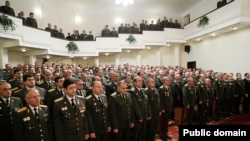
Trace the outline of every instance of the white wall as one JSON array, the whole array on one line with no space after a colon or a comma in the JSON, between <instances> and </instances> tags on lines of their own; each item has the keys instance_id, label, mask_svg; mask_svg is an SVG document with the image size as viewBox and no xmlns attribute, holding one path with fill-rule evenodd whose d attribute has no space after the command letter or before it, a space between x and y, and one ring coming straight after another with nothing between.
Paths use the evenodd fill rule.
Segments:
<instances>
[{"instance_id":1,"label":"white wall","mask_svg":"<svg viewBox=\"0 0 250 141\"><path fill-rule=\"evenodd\" d=\"M14 67L15 66L17 66L17 64L24 64L25 62L24 63L25 59L24 60L25 56L24 58L23 53L15 52L8 52L8 56L9 64L10 64Z\"/></svg>"},{"instance_id":2,"label":"white wall","mask_svg":"<svg viewBox=\"0 0 250 141\"><path fill-rule=\"evenodd\" d=\"M191 47L191 50L189 54L188 54L183 51L181 54L180 58L181 62L180 65L186 67L187 62L192 61L196 61L196 67L198 68L209 69L213 69L214 71L229 72L235 72L233 73L240 72L242 73L249 72L250 70L249 62L250 58L250 54L249 56L250 51L249 40L250 32L250 28L248 27L249 28L244 28L240 30L230 32L221 36L215 36L203 41L192 43L190 43Z\"/></svg>"}]
</instances>

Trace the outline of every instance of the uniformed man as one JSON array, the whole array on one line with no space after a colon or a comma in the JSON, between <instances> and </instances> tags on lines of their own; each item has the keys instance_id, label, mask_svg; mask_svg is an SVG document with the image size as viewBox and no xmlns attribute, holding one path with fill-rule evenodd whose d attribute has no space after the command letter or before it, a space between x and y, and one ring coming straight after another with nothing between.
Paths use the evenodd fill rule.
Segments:
<instances>
[{"instance_id":1,"label":"uniformed man","mask_svg":"<svg viewBox=\"0 0 250 141\"><path fill-rule=\"evenodd\" d=\"M76 95L76 85L74 80L72 79L66 79L63 83L63 87L65 92L65 96L59 98L54 101L53 110L53 121L54 125L55 141L83 141L88 139L89 138L89 134L86 111L85 100L82 96L80 96Z\"/></svg>"},{"instance_id":2,"label":"uniformed man","mask_svg":"<svg viewBox=\"0 0 250 141\"><path fill-rule=\"evenodd\" d=\"M51 70L47 69L44 69L43 72L43 82L39 85L37 86L46 89L44 90L49 90L53 88L55 88L55 83L53 79L52 81L52 74Z\"/></svg>"},{"instance_id":3,"label":"uniformed man","mask_svg":"<svg viewBox=\"0 0 250 141\"><path fill-rule=\"evenodd\" d=\"M12 135L13 124L14 112L23 107L23 105L21 99L16 97L10 96L12 95L11 86L8 82L4 81L1 81L0 84L0 134L1 140L8 141L12 141L13 133Z\"/></svg>"},{"instance_id":4,"label":"uniformed man","mask_svg":"<svg viewBox=\"0 0 250 141\"><path fill-rule=\"evenodd\" d=\"M119 76L118 73L112 72L110 72L110 78L111 80L108 84L108 86L107 84L105 88L106 92L106 96L108 97L115 92L117 88L117 84L119 80Z\"/></svg>"},{"instance_id":5,"label":"uniformed man","mask_svg":"<svg viewBox=\"0 0 250 141\"><path fill-rule=\"evenodd\" d=\"M29 17L27 17L26 20L26 25L30 26L31 27L38 28L37 21L34 17L34 13L32 12L31 11L29 15L31 16Z\"/></svg>"},{"instance_id":6,"label":"uniformed man","mask_svg":"<svg viewBox=\"0 0 250 141\"><path fill-rule=\"evenodd\" d=\"M0 12L13 16L15 16L15 14L14 9L10 7L10 2L11 1L7 0L5 1L5 5L0 7Z\"/></svg>"},{"instance_id":7,"label":"uniformed man","mask_svg":"<svg viewBox=\"0 0 250 141\"><path fill-rule=\"evenodd\" d=\"M128 141L129 137L129 129L134 127L134 118L132 101L129 93L127 93L127 86L126 82L118 82L117 87L117 91L112 94L109 98L109 107L112 131L113 133L113 140L116 141Z\"/></svg>"},{"instance_id":8,"label":"uniformed man","mask_svg":"<svg viewBox=\"0 0 250 141\"><path fill-rule=\"evenodd\" d=\"M161 114L160 107L160 97L158 91L155 87L155 80L151 78L149 78L147 82L147 86L148 86L145 90L145 92L148 98L151 108L152 114L152 118L147 123L147 128L146 141L155 141L155 137L157 133L159 121L159 115Z\"/></svg>"},{"instance_id":9,"label":"uniformed man","mask_svg":"<svg viewBox=\"0 0 250 141\"><path fill-rule=\"evenodd\" d=\"M41 104L45 104L45 99L46 93L45 89L35 86L35 81L33 76L29 74L25 75L23 77L24 88L14 91L13 96L21 98L23 102L24 107L25 106L27 105L26 101L25 96L26 91L31 88L34 88L39 91L39 93L41 97L40 102L41 100Z\"/></svg>"},{"instance_id":10,"label":"uniformed man","mask_svg":"<svg viewBox=\"0 0 250 141\"><path fill-rule=\"evenodd\" d=\"M242 80L242 76L241 73L236 73L236 78L234 84L235 82L235 92L233 106L234 104L233 108L234 114L240 114L239 108L240 110L240 104L243 97L243 95L246 96L243 94L247 94L245 92L245 84L243 78Z\"/></svg>"},{"instance_id":11,"label":"uniformed man","mask_svg":"<svg viewBox=\"0 0 250 141\"><path fill-rule=\"evenodd\" d=\"M141 77L140 76L136 76L133 81L135 88L130 91L133 104L134 108L135 124L131 134L131 140L136 141L144 141L146 134L146 122L151 119L152 114L151 112L151 108L149 104L148 98L146 94L144 89L142 89L142 85L143 81Z\"/></svg>"},{"instance_id":12,"label":"uniformed man","mask_svg":"<svg viewBox=\"0 0 250 141\"><path fill-rule=\"evenodd\" d=\"M7 80L10 84L13 89L16 88L21 89L22 87L22 71L20 69L16 68L14 71L14 75Z\"/></svg>"},{"instance_id":13,"label":"uniformed man","mask_svg":"<svg viewBox=\"0 0 250 141\"><path fill-rule=\"evenodd\" d=\"M186 111L186 116L185 123L189 125L191 124L195 124L194 120L195 110L196 110L195 108L197 105L197 98L196 89L194 84L194 80L193 77L188 77L187 80L187 84L184 85L183 90L183 104Z\"/></svg>"},{"instance_id":14,"label":"uniformed man","mask_svg":"<svg viewBox=\"0 0 250 141\"><path fill-rule=\"evenodd\" d=\"M49 113L48 107L45 105L40 105L40 99L41 97L39 93L40 92L33 88L30 89L25 92L25 99L28 104L24 107L18 110L15 115L14 122L14 126L13 130L14 136L14 141L52 141L53 139L51 130L50 126Z\"/></svg>"},{"instance_id":15,"label":"uniformed man","mask_svg":"<svg viewBox=\"0 0 250 141\"><path fill-rule=\"evenodd\" d=\"M110 31L108 27L108 25L105 25L104 29L102 30L101 35L103 37L107 37L111 36Z\"/></svg>"},{"instance_id":16,"label":"uniformed man","mask_svg":"<svg viewBox=\"0 0 250 141\"><path fill-rule=\"evenodd\" d=\"M110 121L108 113L108 103L106 95L103 94L103 87L100 81L93 81L91 85L92 89L92 94L86 97L86 106L88 117L89 122L90 126L90 140L97 141L107 141L108 137L108 133L112 131L111 130Z\"/></svg>"},{"instance_id":17,"label":"uniformed man","mask_svg":"<svg viewBox=\"0 0 250 141\"><path fill-rule=\"evenodd\" d=\"M83 89L83 85L84 85L82 80L81 79L77 79L76 81L77 95L79 95L86 98L86 90Z\"/></svg>"},{"instance_id":18,"label":"uniformed man","mask_svg":"<svg viewBox=\"0 0 250 141\"><path fill-rule=\"evenodd\" d=\"M214 90L212 86L212 80L210 78L206 78L205 81L205 92L208 97L208 101L207 112L205 116L206 116L206 122L207 122L211 121L214 117L214 110L213 112L214 106Z\"/></svg>"},{"instance_id":19,"label":"uniformed man","mask_svg":"<svg viewBox=\"0 0 250 141\"><path fill-rule=\"evenodd\" d=\"M171 86L170 87L171 79L173 79L169 76L164 76L162 79L162 84L163 84L159 89L158 91L160 96L160 104L162 116L162 123L161 130L162 134L161 138L165 141L168 139L172 139L173 138L168 135L168 123L171 117L172 112L173 108L173 92L174 92Z\"/></svg>"}]
</instances>

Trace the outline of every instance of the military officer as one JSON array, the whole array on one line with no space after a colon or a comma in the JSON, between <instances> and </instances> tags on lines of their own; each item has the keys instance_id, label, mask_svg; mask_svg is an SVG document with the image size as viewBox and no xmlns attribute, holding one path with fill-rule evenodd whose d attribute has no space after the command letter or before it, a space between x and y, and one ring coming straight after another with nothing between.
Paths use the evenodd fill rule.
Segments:
<instances>
[{"instance_id":1,"label":"military officer","mask_svg":"<svg viewBox=\"0 0 250 141\"><path fill-rule=\"evenodd\" d=\"M43 82L39 85L37 86L46 89L44 90L49 90L53 88L55 88L55 83L53 79L52 81L52 74L51 70L47 69L44 69L43 72Z\"/></svg>"},{"instance_id":2,"label":"military officer","mask_svg":"<svg viewBox=\"0 0 250 141\"><path fill-rule=\"evenodd\" d=\"M41 97L38 90L32 88L28 90L27 90L25 94L25 99L27 102L27 106L24 107L18 110L15 115L14 122L13 132L14 136L14 141L52 141L52 134L50 126L49 113L48 107L45 105L40 105L40 99Z\"/></svg>"},{"instance_id":3,"label":"military officer","mask_svg":"<svg viewBox=\"0 0 250 141\"><path fill-rule=\"evenodd\" d=\"M207 122L213 119L214 113L213 114L214 102L214 90L212 86L212 82L210 81L212 81L210 78L206 78L205 81L205 92L208 97L208 103L206 117L206 122Z\"/></svg>"},{"instance_id":4,"label":"military officer","mask_svg":"<svg viewBox=\"0 0 250 141\"><path fill-rule=\"evenodd\" d=\"M172 139L171 138L168 134L168 123L171 117L171 115L173 108L173 90L171 86L170 87L171 79L173 79L169 76L164 76L162 79L162 84L163 84L159 89L158 91L160 96L160 104L162 116L162 127L161 125L162 136L161 138L165 141L168 139Z\"/></svg>"},{"instance_id":5,"label":"military officer","mask_svg":"<svg viewBox=\"0 0 250 141\"><path fill-rule=\"evenodd\" d=\"M26 21L26 25L36 28L38 28L37 21L34 17L34 13L32 12L31 11L29 15L31 16L29 17L27 17Z\"/></svg>"},{"instance_id":6,"label":"military officer","mask_svg":"<svg viewBox=\"0 0 250 141\"><path fill-rule=\"evenodd\" d=\"M7 80L10 84L12 88L18 88L18 89L22 88L22 71L20 69L16 68L14 71L14 75Z\"/></svg>"},{"instance_id":7,"label":"military officer","mask_svg":"<svg viewBox=\"0 0 250 141\"><path fill-rule=\"evenodd\" d=\"M108 112L108 103L106 95L102 94L103 92L103 87L100 81L93 81L91 85L92 89L92 94L86 97L86 106L88 117L89 122L90 126L90 140L97 141L107 141L109 131L110 132L111 132L111 128L110 123Z\"/></svg>"},{"instance_id":8,"label":"military officer","mask_svg":"<svg viewBox=\"0 0 250 141\"><path fill-rule=\"evenodd\" d=\"M240 109L240 103L243 96L243 94L245 98L246 95L244 95L245 93L245 84L243 78L242 80L242 76L241 73L236 73L236 78L234 84L235 82L235 91L233 106L234 104L233 108L234 114L240 114L239 107Z\"/></svg>"},{"instance_id":9,"label":"military officer","mask_svg":"<svg viewBox=\"0 0 250 141\"><path fill-rule=\"evenodd\" d=\"M41 97L40 102L41 100L41 104L45 104L45 99L46 93L45 89L35 86L35 81L33 76L29 74L25 75L23 77L23 82L25 86L24 88L14 91L13 96L21 98L23 102L23 105L26 106L27 104L25 98L25 94L28 89L33 88L37 89L38 90Z\"/></svg>"},{"instance_id":10,"label":"military officer","mask_svg":"<svg viewBox=\"0 0 250 141\"><path fill-rule=\"evenodd\" d=\"M76 81L77 91L77 95L78 95L82 96L86 98L86 90L83 89L83 85L84 85L83 81L81 79L77 79Z\"/></svg>"},{"instance_id":11,"label":"military officer","mask_svg":"<svg viewBox=\"0 0 250 141\"><path fill-rule=\"evenodd\" d=\"M110 76L111 82L108 83L108 86L107 84L105 89L106 91L106 96L108 97L115 92L117 88L117 84L119 80L119 76L118 73L112 72L110 72Z\"/></svg>"},{"instance_id":12,"label":"military officer","mask_svg":"<svg viewBox=\"0 0 250 141\"><path fill-rule=\"evenodd\" d=\"M23 105L21 99L16 97L11 96L12 92L11 90L11 86L8 82L4 81L1 81L0 84L0 134L1 140L8 141L12 141L13 134L12 133L13 124L14 112L19 109L23 107Z\"/></svg>"},{"instance_id":13,"label":"military officer","mask_svg":"<svg viewBox=\"0 0 250 141\"><path fill-rule=\"evenodd\" d=\"M159 115L161 114L160 109L160 97L158 91L155 87L155 80L151 78L149 78L147 82L147 86L148 86L145 90L145 92L148 97L149 102L152 110L152 118L147 123L147 128L146 141L153 141L155 140L155 136L157 132L158 128L159 120Z\"/></svg>"},{"instance_id":14,"label":"military officer","mask_svg":"<svg viewBox=\"0 0 250 141\"><path fill-rule=\"evenodd\" d=\"M7 0L5 1L5 5L0 7L0 12L13 16L15 16L15 14L14 9L10 7L10 2L11 1Z\"/></svg>"},{"instance_id":15,"label":"military officer","mask_svg":"<svg viewBox=\"0 0 250 141\"><path fill-rule=\"evenodd\" d=\"M127 93L127 86L126 82L118 82L117 87L117 91L112 94L108 99L109 99L109 106L110 116L113 134L113 140L116 141L128 141L129 137L129 129L134 127L134 118L132 101L129 93Z\"/></svg>"},{"instance_id":16,"label":"military officer","mask_svg":"<svg viewBox=\"0 0 250 141\"><path fill-rule=\"evenodd\" d=\"M132 130L131 136L131 140L136 141L144 141L146 134L146 122L151 119L151 108L149 104L147 94L146 96L145 91L146 90L142 89L142 85L143 81L141 77L140 76L136 76L133 81L135 88L130 90L132 100L133 102L134 109L135 123L134 127Z\"/></svg>"},{"instance_id":17,"label":"military officer","mask_svg":"<svg viewBox=\"0 0 250 141\"><path fill-rule=\"evenodd\" d=\"M193 77L188 77L187 80L187 84L184 85L183 90L183 103L186 110L186 118L185 120L186 124L194 124L195 107L197 106L197 98L196 89L194 85L194 81Z\"/></svg>"},{"instance_id":18,"label":"military officer","mask_svg":"<svg viewBox=\"0 0 250 141\"><path fill-rule=\"evenodd\" d=\"M53 110L53 121L54 125L55 141L83 141L88 139L89 137L87 118L86 112L85 99L81 96L76 95L76 87L75 80L71 79L65 79L63 83L63 87L65 92L65 96L59 98L54 101Z\"/></svg>"}]
</instances>

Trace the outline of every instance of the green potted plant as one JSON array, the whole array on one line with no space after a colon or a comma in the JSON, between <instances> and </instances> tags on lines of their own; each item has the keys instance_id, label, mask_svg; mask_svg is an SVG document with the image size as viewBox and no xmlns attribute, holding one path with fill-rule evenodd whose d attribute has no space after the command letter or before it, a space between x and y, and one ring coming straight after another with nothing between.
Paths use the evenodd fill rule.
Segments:
<instances>
[{"instance_id":1,"label":"green potted plant","mask_svg":"<svg viewBox=\"0 0 250 141\"><path fill-rule=\"evenodd\" d=\"M201 17L199 21L197 26L199 27L203 27L209 24L209 18L206 16L202 16L204 17Z\"/></svg>"},{"instance_id":2,"label":"green potted plant","mask_svg":"<svg viewBox=\"0 0 250 141\"><path fill-rule=\"evenodd\" d=\"M11 20L13 19L11 19L7 16L3 14L3 15L0 16L0 24L4 25L3 26L3 28L5 32L9 29L13 30L11 31L15 30L16 24Z\"/></svg>"},{"instance_id":3,"label":"green potted plant","mask_svg":"<svg viewBox=\"0 0 250 141\"><path fill-rule=\"evenodd\" d=\"M68 50L68 52L70 52L74 54L74 53L79 51L78 47L74 42L70 41L66 46L66 47Z\"/></svg>"},{"instance_id":4,"label":"green potted plant","mask_svg":"<svg viewBox=\"0 0 250 141\"><path fill-rule=\"evenodd\" d=\"M129 35L129 37L125 40L128 42L130 43L128 44L135 44L137 42L135 37L133 35Z\"/></svg>"}]
</instances>

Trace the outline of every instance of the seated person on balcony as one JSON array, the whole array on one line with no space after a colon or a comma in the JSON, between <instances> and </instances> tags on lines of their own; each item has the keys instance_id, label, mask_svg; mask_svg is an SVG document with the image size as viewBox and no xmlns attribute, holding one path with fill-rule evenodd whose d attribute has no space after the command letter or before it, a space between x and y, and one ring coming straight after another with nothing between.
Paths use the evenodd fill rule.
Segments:
<instances>
[{"instance_id":1,"label":"seated person on balcony","mask_svg":"<svg viewBox=\"0 0 250 141\"><path fill-rule=\"evenodd\" d=\"M70 40L68 41L72 40L71 35L68 31L67 35L66 40Z\"/></svg>"},{"instance_id":2,"label":"seated person on balcony","mask_svg":"<svg viewBox=\"0 0 250 141\"><path fill-rule=\"evenodd\" d=\"M36 28L38 27L37 22L37 21L34 17L34 13L32 12L30 12L30 17L27 17L26 20L26 25L29 26Z\"/></svg>"},{"instance_id":3,"label":"seated person on balcony","mask_svg":"<svg viewBox=\"0 0 250 141\"><path fill-rule=\"evenodd\" d=\"M56 37L63 39L65 39L65 36L63 32L62 28L60 28L58 34L58 36Z\"/></svg>"},{"instance_id":4,"label":"seated person on balcony","mask_svg":"<svg viewBox=\"0 0 250 141\"><path fill-rule=\"evenodd\" d=\"M59 33L57 29L57 25L54 25L54 30L53 28L51 36L54 37L58 37L58 33Z\"/></svg>"},{"instance_id":5,"label":"seated person on balcony","mask_svg":"<svg viewBox=\"0 0 250 141\"><path fill-rule=\"evenodd\" d=\"M132 29L132 33L140 33L139 30L139 28L138 28L136 23L133 23L133 26L131 27Z\"/></svg>"},{"instance_id":6,"label":"seated person on balcony","mask_svg":"<svg viewBox=\"0 0 250 141\"><path fill-rule=\"evenodd\" d=\"M166 17L165 15L164 18L161 22L161 25L162 29L167 28L168 22L167 18Z\"/></svg>"},{"instance_id":7,"label":"seated person on balcony","mask_svg":"<svg viewBox=\"0 0 250 141\"><path fill-rule=\"evenodd\" d=\"M127 24L126 33L132 33L132 29L130 24Z\"/></svg>"},{"instance_id":8,"label":"seated person on balcony","mask_svg":"<svg viewBox=\"0 0 250 141\"><path fill-rule=\"evenodd\" d=\"M10 1L8 0L6 0L5 3L6 4L0 7L0 12L13 16L15 16L15 14L14 9L10 7Z\"/></svg>"},{"instance_id":9,"label":"seated person on balcony","mask_svg":"<svg viewBox=\"0 0 250 141\"><path fill-rule=\"evenodd\" d=\"M82 30L82 33L80 35L80 40L87 40L87 34L85 30Z\"/></svg>"},{"instance_id":10,"label":"seated person on balcony","mask_svg":"<svg viewBox=\"0 0 250 141\"><path fill-rule=\"evenodd\" d=\"M94 40L94 36L92 35L92 31L89 31L89 33L87 37L87 40Z\"/></svg>"},{"instance_id":11,"label":"seated person on balcony","mask_svg":"<svg viewBox=\"0 0 250 141\"><path fill-rule=\"evenodd\" d=\"M155 30L155 25L153 20L151 20L151 24L149 26L148 30Z\"/></svg>"},{"instance_id":12,"label":"seated person on balcony","mask_svg":"<svg viewBox=\"0 0 250 141\"><path fill-rule=\"evenodd\" d=\"M71 35L71 39L74 40L80 40L80 38L79 31L77 30L73 30L73 34Z\"/></svg>"},{"instance_id":13,"label":"seated person on balcony","mask_svg":"<svg viewBox=\"0 0 250 141\"><path fill-rule=\"evenodd\" d=\"M111 36L114 37L118 37L118 33L115 29L115 27L113 27L111 32Z\"/></svg>"},{"instance_id":14,"label":"seated person on balcony","mask_svg":"<svg viewBox=\"0 0 250 141\"><path fill-rule=\"evenodd\" d=\"M52 36L52 31L53 29L51 27L51 23L48 23L48 27L45 28L45 30L51 33Z\"/></svg>"},{"instance_id":15,"label":"seated person on balcony","mask_svg":"<svg viewBox=\"0 0 250 141\"><path fill-rule=\"evenodd\" d=\"M140 31L141 33L144 29L145 31L145 21L143 19L142 22L140 24Z\"/></svg>"},{"instance_id":16,"label":"seated person on balcony","mask_svg":"<svg viewBox=\"0 0 250 141\"><path fill-rule=\"evenodd\" d=\"M24 12L22 10L20 13L19 12L17 17L21 19L22 19L22 22L24 26L26 23L26 19L24 17Z\"/></svg>"},{"instance_id":17,"label":"seated person on balcony","mask_svg":"<svg viewBox=\"0 0 250 141\"><path fill-rule=\"evenodd\" d=\"M145 25L145 30L149 30L149 26L147 20L144 21Z\"/></svg>"},{"instance_id":18,"label":"seated person on balcony","mask_svg":"<svg viewBox=\"0 0 250 141\"><path fill-rule=\"evenodd\" d=\"M109 37L110 35L110 31L108 27L108 25L105 25L104 29L102 30L101 35L103 37Z\"/></svg>"},{"instance_id":19,"label":"seated person on balcony","mask_svg":"<svg viewBox=\"0 0 250 141\"><path fill-rule=\"evenodd\" d=\"M177 19L176 21L175 19L174 28L180 28L180 24Z\"/></svg>"},{"instance_id":20,"label":"seated person on balcony","mask_svg":"<svg viewBox=\"0 0 250 141\"><path fill-rule=\"evenodd\" d=\"M124 33L125 32L125 28L122 22L121 24L118 28L118 33Z\"/></svg>"},{"instance_id":21,"label":"seated person on balcony","mask_svg":"<svg viewBox=\"0 0 250 141\"><path fill-rule=\"evenodd\" d=\"M168 23L167 26L169 28L174 28L174 24L172 20L172 18L170 18Z\"/></svg>"},{"instance_id":22,"label":"seated person on balcony","mask_svg":"<svg viewBox=\"0 0 250 141\"><path fill-rule=\"evenodd\" d=\"M158 30L156 31L162 30L161 21L162 20L158 19L156 24L155 25L155 29L153 30Z\"/></svg>"}]
</instances>

